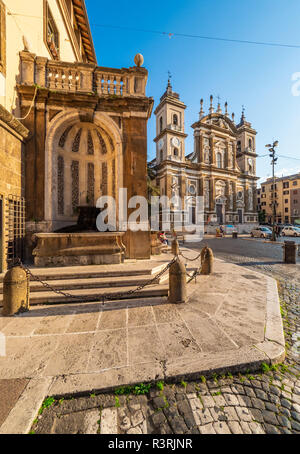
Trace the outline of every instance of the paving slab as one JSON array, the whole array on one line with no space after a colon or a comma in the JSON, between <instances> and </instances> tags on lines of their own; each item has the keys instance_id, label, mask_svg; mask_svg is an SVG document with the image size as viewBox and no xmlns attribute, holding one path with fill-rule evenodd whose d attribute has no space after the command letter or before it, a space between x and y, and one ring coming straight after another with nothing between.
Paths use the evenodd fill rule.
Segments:
<instances>
[{"instance_id":1,"label":"paving slab","mask_svg":"<svg viewBox=\"0 0 300 454\"><path fill-rule=\"evenodd\" d=\"M89 392L113 388L121 385L165 379L180 380L214 372L256 370L262 362L274 363L282 360L285 352L283 330L276 282L271 278L250 270L241 273L241 267L215 259L214 275L208 276L199 276L196 283L188 284L188 302L181 305L169 305L165 299L147 302L147 306L130 307L126 302L122 307L105 307L101 304L82 303L69 305L36 306L29 313L5 319L0 316L0 326L6 337L7 353L5 357L0 357L0 366L2 379L21 379L42 380L49 385L44 395L60 395ZM193 251L188 252L192 257Z\"/></svg>"}]
</instances>

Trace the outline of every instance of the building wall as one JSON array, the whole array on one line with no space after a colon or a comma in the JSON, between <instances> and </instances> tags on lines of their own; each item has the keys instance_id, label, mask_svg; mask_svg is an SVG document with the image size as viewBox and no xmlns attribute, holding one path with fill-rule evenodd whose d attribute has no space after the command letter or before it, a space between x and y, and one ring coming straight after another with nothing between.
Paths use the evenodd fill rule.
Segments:
<instances>
[{"instance_id":1,"label":"building wall","mask_svg":"<svg viewBox=\"0 0 300 454\"><path fill-rule=\"evenodd\" d=\"M298 193L300 193L300 174L280 178L276 178L275 187L275 191L273 189L273 179L271 178L261 184L260 199L260 203L261 211L264 211L266 216L266 222L272 222L273 208L273 192L275 192L276 207L276 223L293 223L293 210L297 208L297 202L292 202L298 198ZM293 191L297 191L296 195ZM299 207L299 214L300 212L300 205Z\"/></svg>"},{"instance_id":2,"label":"building wall","mask_svg":"<svg viewBox=\"0 0 300 454\"><path fill-rule=\"evenodd\" d=\"M9 214L9 210L15 202L21 211L24 204L23 200L25 191L24 158L24 146L23 142L29 132L7 112L4 108L0 106L0 202L1 208L0 225L0 272L7 270L7 261L8 243L11 242L13 231L9 232L14 226L13 220ZM20 215L20 219L17 221L22 221L23 211Z\"/></svg>"},{"instance_id":3,"label":"building wall","mask_svg":"<svg viewBox=\"0 0 300 454\"><path fill-rule=\"evenodd\" d=\"M15 89L16 83L20 83L20 65L19 52L24 50L23 36L26 38L31 52L39 56L51 59L52 57L44 41L44 0L32 0L28 1L20 0L1 0L6 8L6 75L0 75L0 103L10 112L19 118L20 114ZM67 62L73 62L77 60L66 26L59 8L58 1L54 0L47 0L59 33L60 59ZM1 86L5 88L4 93L1 97Z\"/></svg>"},{"instance_id":4,"label":"building wall","mask_svg":"<svg viewBox=\"0 0 300 454\"><path fill-rule=\"evenodd\" d=\"M290 191L290 205L291 219L291 223L296 223L298 220L297 224L300 224L300 177L299 175L299 180L293 180L297 182L297 185L293 185Z\"/></svg>"}]
</instances>

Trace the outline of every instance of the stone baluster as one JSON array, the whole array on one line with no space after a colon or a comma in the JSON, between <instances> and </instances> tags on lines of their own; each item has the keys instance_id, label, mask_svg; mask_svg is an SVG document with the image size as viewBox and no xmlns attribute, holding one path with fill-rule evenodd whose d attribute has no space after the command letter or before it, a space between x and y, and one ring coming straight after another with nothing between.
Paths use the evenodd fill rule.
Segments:
<instances>
[{"instance_id":1,"label":"stone baluster","mask_svg":"<svg viewBox=\"0 0 300 454\"><path fill-rule=\"evenodd\" d=\"M63 89L63 78L62 80L63 73L62 69L58 68L57 70L56 79L56 88L60 90Z\"/></svg>"},{"instance_id":2,"label":"stone baluster","mask_svg":"<svg viewBox=\"0 0 300 454\"><path fill-rule=\"evenodd\" d=\"M129 79L126 75L126 77L123 77L123 90L122 92L123 96L127 96L125 95L129 94Z\"/></svg>"},{"instance_id":3,"label":"stone baluster","mask_svg":"<svg viewBox=\"0 0 300 454\"><path fill-rule=\"evenodd\" d=\"M54 89L55 87L55 74L53 70L53 69L50 68L48 72L48 82L47 84L50 89Z\"/></svg>"},{"instance_id":4,"label":"stone baluster","mask_svg":"<svg viewBox=\"0 0 300 454\"><path fill-rule=\"evenodd\" d=\"M71 80L70 90L73 92L77 91L76 90L76 86L77 80L76 82L77 72L75 70L71 70L70 72L72 77Z\"/></svg>"},{"instance_id":5,"label":"stone baluster","mask_svg":"<svg viewBox=\"0 0 300 454\"><path fill-rule=\"evenodd\" d=\"M108 77L110 77L106 74L103 74L103 87L102 94L106 95L107 93L108 95L108 85L109 87L108 81Z\"/></svg>"},{"instance_id":6,"label":"stone baluster","mask_svg":"<svg viewBox=\"0 0 300 454\"><path fill-rule=\"evenodd\" d=\"M58 87L58 80L59 76L57 68L55 68L54 71L54 84L56 90Z\"/></svg>"},{"instance_id":7,"label":"stone baluster","mask_svg":"<svg viewBox=\"0 0 300 454\"><path fill-rule=\"evenodd\" d=\"M101 96L102 94L102 77L101 73L100 73L96 71L95 74L96 89L98 96Z\"/></svg>"},{"instance_id":8,"label":"stone baluster","mask_svg":"<svg viewBox=\"0 0 300 454\"><path fill-rule=\"evenodd\" d=\"M115 94L115 86L114 81L115 83L115 78L111 73L110 78L110 94L113 95Z\"/></svg>"},{"instance_id":9,"label":"stone baluster","mask_svg":"<svg viewBox=\"0 0 300 454\"><path fill-rule=\"evenodd\" d=\"M116 76L116 95L120 96L122 94L121 91L121 82L122 78L120 76Z\"/></svg>"},{"instance_id":10,"label":"stone baluster","mask_svg":"<svg viewBox=\"0 0 300 454\"><path fill-rule=\"evenodd\" d=\"M112 77L109 73L107 77L108 87L108 94L111 94L109 95L113 94L112 91Z\"/></svg>"}]
</instances>

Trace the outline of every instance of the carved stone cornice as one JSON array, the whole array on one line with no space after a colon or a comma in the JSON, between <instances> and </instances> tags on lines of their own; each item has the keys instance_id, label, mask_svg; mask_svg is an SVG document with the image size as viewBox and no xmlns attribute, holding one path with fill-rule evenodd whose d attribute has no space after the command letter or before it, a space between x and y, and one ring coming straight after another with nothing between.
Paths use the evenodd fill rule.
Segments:
<instances>
[{"instance_id":1,"label":"carved stone cornice","mask_svg":"<svg viewBox=\"0 0 300 454\"><path fill-rule=\"evenodd\" d=\"M18 120L0 104L0 120L4 123L15 132L24 140L28 138L29 134L29 130Z\"/></svg>"}]
</instances>

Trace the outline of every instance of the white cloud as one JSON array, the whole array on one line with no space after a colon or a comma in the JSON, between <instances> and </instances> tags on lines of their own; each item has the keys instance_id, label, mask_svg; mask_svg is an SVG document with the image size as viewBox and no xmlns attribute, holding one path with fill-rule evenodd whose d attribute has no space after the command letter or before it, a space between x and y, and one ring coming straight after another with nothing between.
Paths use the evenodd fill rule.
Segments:
<instances>
[{"instance_id":1,"label":"white cloud","mask_svg":"<svg viewBox=\"0 0 300 454\"><path fill-rule=\"evenodd\" d=\"M276 171L275 174L276 177L280 177L293 175L299 173L300 173L300 166L296 166L298 167L288 168L282 168ZM262 177L259 179L257 184L259 185L266 181L266 180L272 176L270 173L269 175Z\"/></svg>"}]
</instances>

